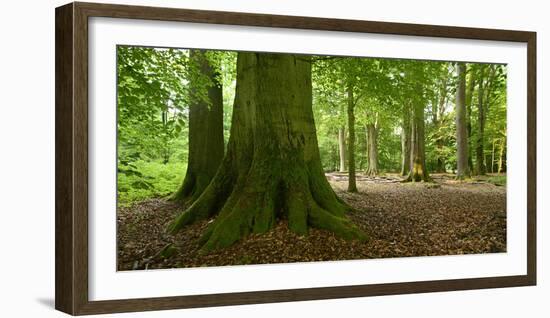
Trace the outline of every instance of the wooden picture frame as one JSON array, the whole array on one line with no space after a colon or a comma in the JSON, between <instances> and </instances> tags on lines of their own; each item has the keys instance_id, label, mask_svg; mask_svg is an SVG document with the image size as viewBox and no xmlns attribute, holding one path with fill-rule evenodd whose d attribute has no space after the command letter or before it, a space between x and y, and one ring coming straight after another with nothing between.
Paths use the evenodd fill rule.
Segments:
<instances>
[{"instance_id":1,"label":"wooden picture frame","mask_svg":"<svg viewBox=\"0 0 550 318\"><path fill-rule=\"evenodd\" d=\"M227 12L207 11L75 2L56 8L56 60L55 111L56 205L55 306L58 310L75 315L248 304L401 294L536 285L536 33L532 32L440 26L318 18ZM303 29L449 38L521 42L527 45L527 157L527 274L518 276L490 277L381 284L296 289L134 299L120 299L101 301L90 301L88 297L88 73L88 21L89 17L101 17L188 22L278 28Z\"/></svg>"}]
</instances>

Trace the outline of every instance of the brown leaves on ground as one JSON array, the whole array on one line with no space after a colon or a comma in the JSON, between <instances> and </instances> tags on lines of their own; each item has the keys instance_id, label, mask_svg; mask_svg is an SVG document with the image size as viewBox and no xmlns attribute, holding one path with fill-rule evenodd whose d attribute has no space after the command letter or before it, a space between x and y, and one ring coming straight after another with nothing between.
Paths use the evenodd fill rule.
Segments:
<instances>
[{"instance_id":1,"label":"brown leaves on ground","mask_svg":"<svg viewBox=\"0 0 550 318\"><path fill-rule=\"evenodd\" d=\"M356 210L349 213L349 218L369 235L370 239L367 243L343 240L326 231L310 229L309 235L302 237L290 232L285 222L281 221L268 233L251 235L230 247L204 255L199 253L199 239L211 220L200 222L184 228L175 236L166 233L166 227L182 209L178 204L159 199L144 201L129 207L121 207L118 211L118 270L277 263L344 260L374 258L506 252L506 189L489 183L479 182L458 182L444 175L433 175L435 183L400 183L398 177L371 178L360 176L358 180L359 194L346 193L347 177L337 174L327 176L336 192Z\"/></svg>"}]
</instances>

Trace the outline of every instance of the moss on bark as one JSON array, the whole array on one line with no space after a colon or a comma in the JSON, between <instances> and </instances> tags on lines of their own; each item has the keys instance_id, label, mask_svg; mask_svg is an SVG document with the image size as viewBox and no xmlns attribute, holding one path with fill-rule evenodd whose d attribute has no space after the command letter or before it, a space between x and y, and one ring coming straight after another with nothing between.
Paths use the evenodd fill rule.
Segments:
<instances>
[{"instance_id":1,"label":"moss on bark","mask_svg":"<svg viewBox=\"0 0 550 318\"><path fill-rule=\"evenodd\" d=\"M306 235L310 226L329 230L347 239L365 240L366 236L345 217L348 206L336 196L325 177L321 165L312 110L311 65L307 57L287 54L239 53L237 64L237 86L228 151L221 166L210 184L198 199L172 223L170 230L174 232L184 226L197 220L217 216L201 239L203 252L225 247L252 233L263 233L272 228L278 218L287 219L290 230L300 235Z\"/></svg>"},{"instance_id":2,"label":"moss on bark","mask_svg":"<svg viewBox=\"0 0 550 318\"><path fill-rule=\"evenodd\" d=\"M194 202L202 193L210 183L223 158L224 153L223 128L223 102L222 87L217 78L217 70L215 70L201 50L190 50L190 57L192 68L198 73L194 76L198 83L190 80L190 92L191 102L189 106L189 149L187 170L182 184L171 197L172 200ZM203 90L206 90L206 98L203 97Z\"/></svg>"}]
</instances>

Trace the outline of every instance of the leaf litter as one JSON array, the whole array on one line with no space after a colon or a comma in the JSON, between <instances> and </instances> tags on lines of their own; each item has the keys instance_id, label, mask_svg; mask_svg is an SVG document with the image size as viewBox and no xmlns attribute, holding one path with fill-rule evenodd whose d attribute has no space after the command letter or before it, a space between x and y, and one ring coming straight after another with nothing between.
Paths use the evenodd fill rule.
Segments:
<instances>
[{"instance_id":1,"label":"leaf litter","mask_svg":"<svg viewBox=\"0 0 550 318\"><path fill-rule=\"evenodd\" d=\"M232 246L206 254L200 253L199 240L211 220L205 220L186 227L174 236L166 232L167 225L184 209L181 205L162 199L152 199L117 208L117 238L118 270L126 270L283 263L422 256L474 254L506 252L506 188L483 181L459 182L447 177L434 175L434 183L400 183L398 177L384 177L370 178L361 176L357 182L359 193L346 193L347 179L344 175L327 175L336 193L355 209L347 216L370 237L367 242L347 241L327 231L311 228L307 236L299 236L289 230L286 222L282 219L267 233L250 235Z\"/></svg>"}]
</instances>

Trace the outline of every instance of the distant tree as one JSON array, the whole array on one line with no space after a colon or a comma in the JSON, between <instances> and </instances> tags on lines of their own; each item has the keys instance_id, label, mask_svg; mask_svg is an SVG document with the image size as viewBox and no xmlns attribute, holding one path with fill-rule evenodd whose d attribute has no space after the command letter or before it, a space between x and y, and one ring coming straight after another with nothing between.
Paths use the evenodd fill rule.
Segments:
<instances>
[{"instance_id":1,"label":"distant tree","mask_svg":"<svg viewBox=\"0 0 550 318\"><path fill-rule=\"evenodd\" d=\"M425 139L425 107L433 97L433 91L435 76L434 78L435 69L441 69L440 65L434 62L412 61L404 61L401 66L402 68L401 75L402 85L406 85L407 89L406 93L410 101L411 109L410 126L411 132L410 169L405 180L414 182L431 180L426 164Z\"/></svg>"},{"instance_id":2,"label":"distant tree","mask_svg":"<svg viewBox=\"0 0 550 318\"><path fill-rule=\"evenodd\" d=\"M370 176L375 176L379 174L378 167L378 138L379 124L377 119L378 115L375 116L375 122L367 124L367 136L368 158L368 167L365 173Z\"/></svg>"},{"instance_id":3,"label":"distant tree","mask_svg":"<svg viewBox=\"0 0 550 318\"><path fill-rule=\"evenodd\" d=\"M346 151L347 153L346 146L346 133L345 126L341 126L343 127L338 128L338 132L339 158L339 171L341 172L345 172L346 170Z\"/></svg>"},{"instance_id":4,"label":"distant tree","mask_svg":"<svg viewBox=\"0 0 550 318\"><path fill-rule=\"evenodd\" d=\"M349 134L348 151L348 192L357 192L356 180L355 159L355 111L356 99L353 92L354 88L352 83L347 83L347 101L348 105L347 109L348 119Z\"/></svg>"},{"instance_id":5,"label":"distant tree","mask_svg":"<svg viewBox=\"0 0 550 318\"><path fill-rule=\"evenodd\" d=\"M411 169L411 134L412 130L411 125L411 109L410 105L407 101L406 103L402 105L403 113L401 125L401 176L407 176Z\"/></svg>"},{"instance_id":6,"label":"distant tree","mask_svg":"<svg viewBox=\"0 0 550 318\"><path fill-rule=\"evenodd\" d=\"M466 65L463 63L458 63L458 85L456 93L456 123L457 157L457 173L456 178L459 179L470 178L470 169L468 163L468 136L466 122L466 102L465 98L466 92L465 85L466 87Z\"/></svg>"},{"instance_id":7,"label":"distant tree","mask_svg":"<svg viewBox=\"0 0 550 318\"><path fill-rule=\"evenodd\" d=\"M425 151L425 131L424 106L420 103L413 105L413 113L411 125L411 169L407 178L407 181L411 181L415 182L422 181L429 181L430 179L426 166Z\"/></svg>"},{"instance_id":8,"label":"distant tree","mask_svg":"<svg viewBox=\"0 0 550 318\"><path fill-rule=\"evenodd\" d=\"M445 144L446 144L445 135L445 131L450 127L444 127L445 121L445 115L447 99L449 92L449 76L450 78L449 64L443 62L441 70L438 70L441 74L436 82L437 92L434 96L436 99L432 103L432 122L434 133L432 136L434 138L436 161L435 171L441 173L446 171Z\"/></svg>"}]
</instances>

